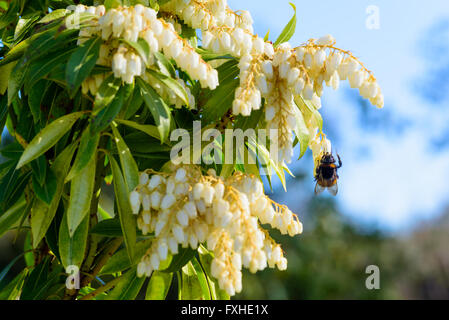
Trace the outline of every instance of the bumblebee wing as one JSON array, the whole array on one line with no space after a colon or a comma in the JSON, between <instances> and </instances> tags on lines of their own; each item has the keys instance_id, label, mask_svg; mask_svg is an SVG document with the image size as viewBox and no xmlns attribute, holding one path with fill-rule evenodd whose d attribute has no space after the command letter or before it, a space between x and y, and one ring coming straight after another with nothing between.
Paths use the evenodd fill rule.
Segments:
<instances>
[{"instance_id":1,"label":"bumblebee wing","mask_svg":"<svg viewBox=\"0 0 449 320\"><path fill-rule=\"evenodd\" d=\"M338 185L337 183L332 186L328 188L329 193L334 196L336 196L336 195L338 192Z\"/></svg>"},{"instance_id":2,"label":"bumblebee wing","mask_svg":"<svg viewBox=\"0 0 449 320\"><path fill-rule=\"evenodd\" d=\"M322 193L322 192L327 188L323 187L317 183L316 182L315 190L315 194L318 195Z\"/></svg>"}]
</instances>

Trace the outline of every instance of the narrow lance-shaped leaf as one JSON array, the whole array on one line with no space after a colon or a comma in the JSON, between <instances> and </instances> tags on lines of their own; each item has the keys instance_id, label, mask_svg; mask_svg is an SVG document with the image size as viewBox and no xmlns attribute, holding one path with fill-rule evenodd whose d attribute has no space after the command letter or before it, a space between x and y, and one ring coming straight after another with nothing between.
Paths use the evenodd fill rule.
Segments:
<instances>
[{"instance_id":1,"label":"narrow lance-shaped leaf","mask_svg":"<svg viewBox=\"0 0 449 320\"><path fill-rule=\"evenodd\" d=\"M121 237L123 236L121 228L120 220L117 218L108 218L104 220L103 220L98 223L91 229L90 229L89 233L94 234L95 234L107 237Z\"/></svg>"},{"instance_id":2,"label":"narrow lance-shaped leaf","mask_svg":"<svg viewBox=\"0 0 449 320\"><path fill-rule=\"evenodd\" d=\"M37 197L49 205L55 195L57 188L57 181L56 176L52 170L48 169L46 173L45 180L43 184L40 184L36 177L36 175L33 175L32 183L33 185L33 189Z\"/></svg>"},{"instance_id":3,"label":"narrow lance-shaped leaf","mask_svg":"<svg viewBox=\"0 0 449 320\"><path fill-rule=\"evenodd\" d=\"M81 137L80 145L73 165L65 180L66 182L71 180L82 172L82 171L90 162L95 155L98 146L100 135L97 133L92 134L90 130L90 125L84 131Z\"/></svg>"},{"instance_id":4,"label":"narrow lance-shaped leaf","mask_svg":"<svg viewBox=\"0 0 449 320\"><path fill-rule=\"evenodd\" d=\"M213 278L211 274L211 268L212 262L214 257L212 253L207 250L203 245L200 245L198 249L199 257L199 261L206 274L207 279L209 283L209 287L211 291L211 298L214 300L230 300L230 296L223 290L219 288L219 284L217 279Z\"/></svg>"},{"instance_id":5,"label":"narrow lance-shaped leaf","mask_svg":"<svg viewBox=\"0 0 449 320\"><path fill-rule=\"evenodd\" d=\"M280 35L276 41L275 40L274 47L276 47L280 45L280 44L288 41L293 36L294 32L295 32L297 19L296 18L296 6L292 3L289 4L293 7L294 12L294 16L292 18L285 27Z\"/></svg>"},{"instance_id":6,"label":"narrow lance-shaped leaf","mask_svg":"<svg viewBox=\"0 0 449 320\"><path fill-rule=\"evenodd\" d=\"M52 21L56 20L65 16L69 13L70 13L70 11L66 9L57 9L48 14L38 21L38 23L42 24L44 23L48 23Z\"/></svg>"},{"instance_id":7,"label":"narrow lance-shaped leaf","mask_svg":"<svg viewBox=\"0 0 449 320\"><path fill-rule=\"evenodd\" d=\"M128 147L119 133L116 127L113 124L111 127L114 135L117 148L122 168L123 168L125 181L128 187L128 191L131 192L138 185L139 181L139 174L137 165Z\"/></svg>"},{"instance_id":8,"label":"narrow lance-shaped leaf","mask_svg":"<svg viewBox=\"0 0 449 320\"><path fill-rule=\"evenodd\" d=\"M207 299L202 289L200 280L198 275L191 261L183 267L181 272L182 276L182 282L180 296L180 300L203 300Z\"/></svg>"},{"instance_id":9,"label":"narrow lance-shaped leaf","mask_svg":"<svg viewBox=\"0 0 449 320\"><path fill-rule=\"evenodd\" d=\"M161 270L161 272L170 273L179 271L183 267L193 259L195 255L196 251L189 247L187 248L182 248L178 251L180 252L174 256L173 257L171 261L169 266L166 268Z\"/></svg>"},{"instance_id":10,"label":"narrow lance-shaped leaf","mask_svg":"<svg viewBox=\"0 0 449 320\"><path fill-rule=\"evenodd\" d=\"M7 231L15 224L19 221L26 206L26 202L24 197L22 197L19 201L10 208L0 216L0 237Z\"/></svg>"},{"instance_id":11,"label":"narrow lance-shaped leaf","mask_svg":"<svg viewBox=\"0 0 449 320\"><path fill-rule=\"evenodd\" d=\"M45 57L31 63L27 76L25 80L25 89L32 87L37 81L43 78L53 71L53 70L63 66L63 65L71 55L75 49L60 51L50 57Z\"/></svg>"},{"instance_id":12,"label":"narrow lance-shaped leaf","mask_svg":"<svg viewBox=\"0 0 449 320\"><path fill-rule=\"evenodd\" d=\"M176 77L176 71L174 67L170 61L164 54L159 52L154 52L154 57L156 58L156 62L161 72L167 76L170 76L174 78Z\"/></svg>"},{"instance_id":13,"label":"narrow lance-shaped leaf","mask_svg":"<svg viewBox=\"0 0 449 320\"><path fill-rule=\"evenodd\" d=\"M152 114L159 132L161 139L161 143L165 142L168 138L170 130L171 119L171 115L170 111L168 107L164 101L156 92L150 85L145 82L140 78L138 78L137 82L140 88L143 99Z\"/></svg>"},{"instance_id":14,"label":"narrow lance-shaped leaf","mask_svg":"<svg viewBox=\"0 0 449 320\"><path fill-rule=\"evenodd\" d=\"M229 77L226 81L222 82L220 86L216 90L212 91L212 96L207 102L204 107L203 119L206 125L221 118L232 106L232 102L234 99L235 91L239 84L239 79L234 79L233 77Z\"/></svg>"},{"instance_id":15,"label":"narrow lance-shaped leaf","mask_svg":"<svg viewBox=\"0 0 449 320\"><path fill-rule=\"evenodd\" d=\"M0 95L4 95L5 93L8 88L9 79L12 71L17 63L13 63L15 62L0 66Z\"/></svg>"},{"instance_id":16,"label":"narrow lance-shaped leaf","mask_svg":"<svg viewBox=\"0 0 449 320\"><path fill-rule=\"evenodd\" d=\"M130 261L134 261L134 252L136 241L136 220L132 212L132 211L129 199L129 193L126 184L119 166L115 159L112 157L110 157L111 166L113 177L113 181L116 200L117 201L119 217L124 237L125 243Z\"/></svg>"},{"instance_id":17,"label":"narrow lance-shaped leaf","mask_svg":"<svg viewBox=\"0 0 449 320\"><path fill-rule=\"evenodd\" d=\"M99 56L99 52L100 46L102 41L101 38L93 38L78 47L78 48L71 56L67 64L66 71L66 78L67 84L69 88L72 93L72 96L81 85L82 82L87 78L94 67Z\"/></svg>"},{"instance_id":18,"label":"narrow lance-shaped leaf","mask_svg":"<svg viewBox=\"0 0 449 320\"><path fill-rule=\"evenodd\" d=\"M72 144L63 151L60 154L53 163L52 167L57 179L57 187L56 192L49 206L40 200L36 200L31 211L31 227L33 239L33 246L35 249L45 235L55 215L59 205L64 186L64 180L70 167L70 164L75 150L76 144Z\"/></svg>"},{"instance_id":19,"label":"narrow lance-shaped leaf","mask_svg":"<svg viewBox=\"0 0 449 320\"><path fill-rule=\"evenodd\" d=\"M65 213L60 226L59 237L59 249L61 261L65 268L71 265L74 265L80 267L84 259L87 241L88 232L89 224L89 216L88 214L76 230L73 236L70 236L69 232L69 228L67 222L67 213Z\"/></svg>"},{"instance_id":20,"label":"narrow lance-shaped leaf","mask_svg":"<svg viewBox=\"0 0 449 320\"><path fill-rule=\"evenodd\" d=\"M71 182L70 196L69 205L67 211L67 223L71 238L80 224L85 218L88 215L94 190L96 165L96 157L92 157L84 169L79 172L79 174L74 177Z\"/></svg>"},{"instance_id":21,"label":"narrow lance-shaped leaf","mask_svg":"<svg viewBox=\"0 0 449 320\"><path fill-rule=\"evenodd\" d=\"M37 158L43 154L56 144L71 128L76 121L83 115L83 111L70 114L66 115L57 119L48 125L37 135L33 139L27 147L23 153L16 168L20 168L31 161Z\"/></svg>"},{"instance_id":22,"label":"narrow lance-shaped leaf","mask_svg":"<svg viewBox=\"0 0 449 320\"><path fill-rule=\"evenodd\" d=\"M26 278L28 274L29 270L25 268L26 269L23 269L21 273L16 276L10 283L6 285L0 293L0 300L17 300L18 297L22 289L22 287Z\"/></svg>"},{"instance_id":23,"label":"narrow lance-shaped leaf","mask_svg":"<svg viewBox=\"0 0 449 320\"><path fill-rule=\"evenodd\" d=\"M152 239L148 239L136 243L135 247L134 260L135 261L131 262L128 256L126 248L120 250L115 253L107 263L101 271L100 274L111 274L123 271L137 264L147 251L151 245Z\"/></svg>"},{"instance_id":24,"label":"narrow lance-shaped leaf","mask_svg":"<svg viewBox=\"0 0 449 320\"><path fill-rule=\"evenodd\" d=\"M300 110L296 109L295 110L295 115L296 121L295 134L300 144L300 154L298 160L303 157L308 147L310 140L310 134L304 119L303 115Z\"/></svg>"},{"instance_id":25,"label":"narrow lance-shaped leaf","mask_svg":"<svg viewBox=\"0 0 449 320\"><path fill-rule=\"evenodd\" d=\"M165 273L158 271L153 271L147 288L145 300L164 300L167 295L171 285L173 276L173 273Z\"/></svg>"},{"instance_id":26,"label":"narrow lance-shaped leaf","mask_svg":"<svg viewBox=\"0 0 449 320\"><path fill-rule=\"evenodd\" d=\"M211 291L210 284L208 281L207 276L201 266L196 257L190 261L197 275L198 281L200 285L203 295L204 299L210 300L212 299L211 295Z\"/></svg>"},{"instance_id":27,"label":"narrow lance-shaped leaf","mask_svg":"<svg viewBox=\"0 0 449 320\"><path fill-rule=\"evenodd\" d=\"M160 140L160 137L159 132L157 127L153 125L144 125L137 123L133 121L117 119L116 121L121 124L123 124L132 128L136 129L145 133L152 137L156 138L156 139Z\"/></svg>"},{"instance_id":28,"label":"narrow lance-shaped leaf","mask_svg":"<svg viewBox=\"0 0 449 320\"><path fill-rule=\"evenodd\" d=\"M150 55L150 48L148 44L144 39L140 39L136 42L126 40L121 38L121 42L122 41L135 50L140 56L146 65L148 65L148 58Z\"/></svg>"},{"instance_id":29,"label":"narrow lance-shaped leaf","mask_svg":"<svg viewBox=\"0 0 449 320\"><path fill-rule=\"evenodd\" d=\"M137 296L145 281L145 277L140 277L142 278L137 277L136 266L134 268L125 273L120 280L113 290L107 295L106 300L134 300Z\"/></svg>"},{"instance_id":30,"label":"narrow lance-shaped leaf","mask_svg":"<svg viewBox=\"0 0 449 320\"><path fill-rule=\"evenodd\" d=\"M105 129L109 125L111 124L122 109L126 100L128 99L134 88L133 85L127 84L122 86L117 93L110 104L104 108L92 119L91 128L91 133L98 133Z\"/></svg>"},{"instance_id":31,"label":"narrow lance-shaped leaf","mask_svg":"<svg viewBox=\"0 0 449 320\"><path fill-rule=\"evenodd\" d=\"M97 115L102 109L111 104L115 96L120 88L121 82L122 82L120 78L115 78L114 74L112 74L104 80L100 86L96 95L94 108L92 114Z\"/></svg>"},{"instance_id":32,"label":"narrow lance-shaped leaf","mask_svg":"<svg viewBox=\"0 0 449 320\"><path fill-rule=\"evenodd\" d=\"M10 261L8 265L1 270L0 275L0 292L6 283L4 283L5 276L6 276L13 266L24 254L24 252L16 257L11 261Z\"/></svg>"},{"instance_id":33,"label":"narrow lance-shaped leaf","mask_svg":"<svg viewBox=\"0 0 449 320\"><path fill-rule=\"evenodd\" d=\"M184 87L177 81L171 77L167 76L160 72L150 69L147 70L147 71L149 75L150 75L157 81L161 83L161 84L165 86L174 93L188 106L189 104L189 100L188 95Z\"/></svg>"},{"instance_id":34,"label":"narrow lance-shaped leaf","mask_svg":"<svg viewBox=\"0 0 449 320\"><path fill-rule=\"evenodd\" d=\"M24 82L26 73L29 65L27 59L23 56L14 67L11 72L9 77L7 93L8 99L8 105L10 105L17 96L18 98L18 93Z\"/></svg>"}]
</instances>

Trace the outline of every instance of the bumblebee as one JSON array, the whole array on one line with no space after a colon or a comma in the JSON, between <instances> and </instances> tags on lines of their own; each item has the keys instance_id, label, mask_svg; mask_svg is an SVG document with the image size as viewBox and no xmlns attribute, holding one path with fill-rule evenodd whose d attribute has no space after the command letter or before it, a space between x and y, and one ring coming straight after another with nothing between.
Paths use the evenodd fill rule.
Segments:
<instances>
[{"instance_id":1,"label":"bumblebee","mask_svg":"<svg viewBox=\"0 0 449 320\"><path fill-rule=\"evenodd\" d=\"M317 195L321 193L326 189L334 196L338 193L338 186L337 182L339 177L336 171L343 166L339 155L337 153L338 161L338 166L335 159L331 153L325 153L320 159L315 171L315 182L316 180L315 193Z\"/></svg>"}]
</instances>

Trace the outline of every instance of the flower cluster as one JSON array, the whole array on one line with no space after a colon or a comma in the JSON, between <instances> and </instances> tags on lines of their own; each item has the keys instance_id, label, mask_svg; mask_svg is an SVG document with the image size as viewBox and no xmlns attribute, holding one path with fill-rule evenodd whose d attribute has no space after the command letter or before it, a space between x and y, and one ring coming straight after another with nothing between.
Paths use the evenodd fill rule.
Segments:
<instances>
[{"instance_id":1,"label":"flower cluster","mask_svg":"<svg viewBox=\"0 0 449 320\"><path fill-rule=\"evenodd\" d=\"M274 49L272 44L253 34L252 19L248 12L243 12L240 16L230 10L225 0L193 0L189 1L179 0L172 0L162 6L163 9L176 15L188 25L202 31L202 47L217 53L228 54L240 58L240 85L236 90L232 108L233 114L249 116L252 110L258 110L264 97L266 101L265 116L268 129L279 129L278 141L271 141L279 144L279 162L290 162L293 152L293 132L297 126L295 118L299 107L302 117L304 112L295 102L297 96L309 101L316 109L320 108L324 84L337 90L341 80L348 80L352 88L357 88L362 96L379 108L383 107L383 96L374 76L349 52L335 47L335 40L330 34L316 40L312 39L305 44L294 49L286 42ZM316 131L317 126L308 128L312 132Z\"/></svg>"},{"instance_id":2,"label":"flower cluster","mask_svg":"<svg viewBox=\"0 0 449 320\"><path fill-rule=\"evenodd\" d=\"M153 270L159 270L162 261L166 260L169 254L177 254L179 245L195 249L201 244L206 244L207 249L214 253L211 272L214 277L218 279L219 286L231 296L242 290L242 266L253 272L276 266L281 270L286 269L287 261L279 247L260 224L268 224L286 234L293 236L302 233L302 226L297 217L287 208L274 203L264 194L262 182L255 177L237 173L226 179L218 178L212 169L207 175L203 175L197 166L175 167L171 173L156 173L150 170L141 174L139 186L129 195L133 211L137 216L138 227L144 235L154 231L155 239L138 266L138 276L150 276Z\"/></svg>"},{"instance_id":3,"label":"flower cluster","mask_svg":"<svg viewBox=\"0 0 449 320\"><path fill-rule=\"evenodd\" d=\"M178 66L189 74L193 80L198 80L203 87L208 87L213 90L218 86L218 72L204 61L191 45L176 32L174 24L157 17L157 12L151 8L138 5L131 7L121 7L105 11L104 6L90 7L78 5L75 11L79 13L86 12L97 15L98 19L94 25L80 29L80 43L93 36L100 36L104 42L102 46L98 63L111 66L115 76L122 79L127 83L132 83L137 76L142 76L147 68L154 64L154 53L161 51L169 58L174 59ZM130 46L126 42L135 43L140 39L146 40L151 52L148 56L143 56Z\"/></svg>"},{"instance_id":4,"label":"flower cluster","mask_svg":"<svg viewBox=\"0 0 449 320\"><path fill-rule=\"evenodd\" d=\"M135 41L140 38L147 42L152 52L162 51L167 57L172 59L195 80L199 80L202 86L214 89L218 84L217 71L209 64L203 61L201 57L187 41L179 36L180 27L179 20L191 27L200 30L202 34L201 46L218 54L229 54L240 59L239 66L240 86L236 89L232 109L234 115L249 116L253 110L259 110L265 99L265 117L267 129L279 129L278 141L271 141L279 146L279 163L292 161L294 132L297 127L298 116L305 118L306 110L295 102L298 98L311 102L314 109L320 109L324 85L337 90L342 80L348 80L351 87L359 90L361 96L369 100L374 105L380 108L384 106L384 99L380 88L371 72L365 68L363 64L349 52L335 47L336 40L329 35L313 40L293 49L288 42L274 48L272 44L253 34L252 19L248 11L242 11L238 14L229 8L226 0L171 0L161 6L164 18L159 18L155 10L138 5L134 7L113 9L106 12L102 7L84 7L87 11L99 15L98 26L82 29L79 36L88 37L95 33L100 34L106 42L101 48L99 64L111 65L115 75L127 82L132 82L135 76L145 76L145 68L154 64L154 57L141 57L130 47L116 39L123 38L129 41ZM182 102L171 94L169 101L180 107ZM310 132L316 131L317 126L308 127ZM92 80L85 88L94 88ZM221 63L220 59L212 64L216 67Z\"/></svg>"}]
</instances>

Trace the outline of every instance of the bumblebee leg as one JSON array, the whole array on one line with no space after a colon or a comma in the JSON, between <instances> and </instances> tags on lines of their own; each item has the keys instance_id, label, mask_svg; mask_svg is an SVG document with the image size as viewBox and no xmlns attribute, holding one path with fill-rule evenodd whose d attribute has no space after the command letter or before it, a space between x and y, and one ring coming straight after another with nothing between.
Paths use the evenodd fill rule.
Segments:
<instances>
[{"instance_id":1,"label":"bumblebee leg","mask_svg":"<svg viewBox=\"0 0 449 320\"><path fill-rule=\"evenodd\" d=\"M339 164L338 164L337 168L341 168L342 166L342 162L339 155L337 154Z\"/></svg>"}]
</instances>

